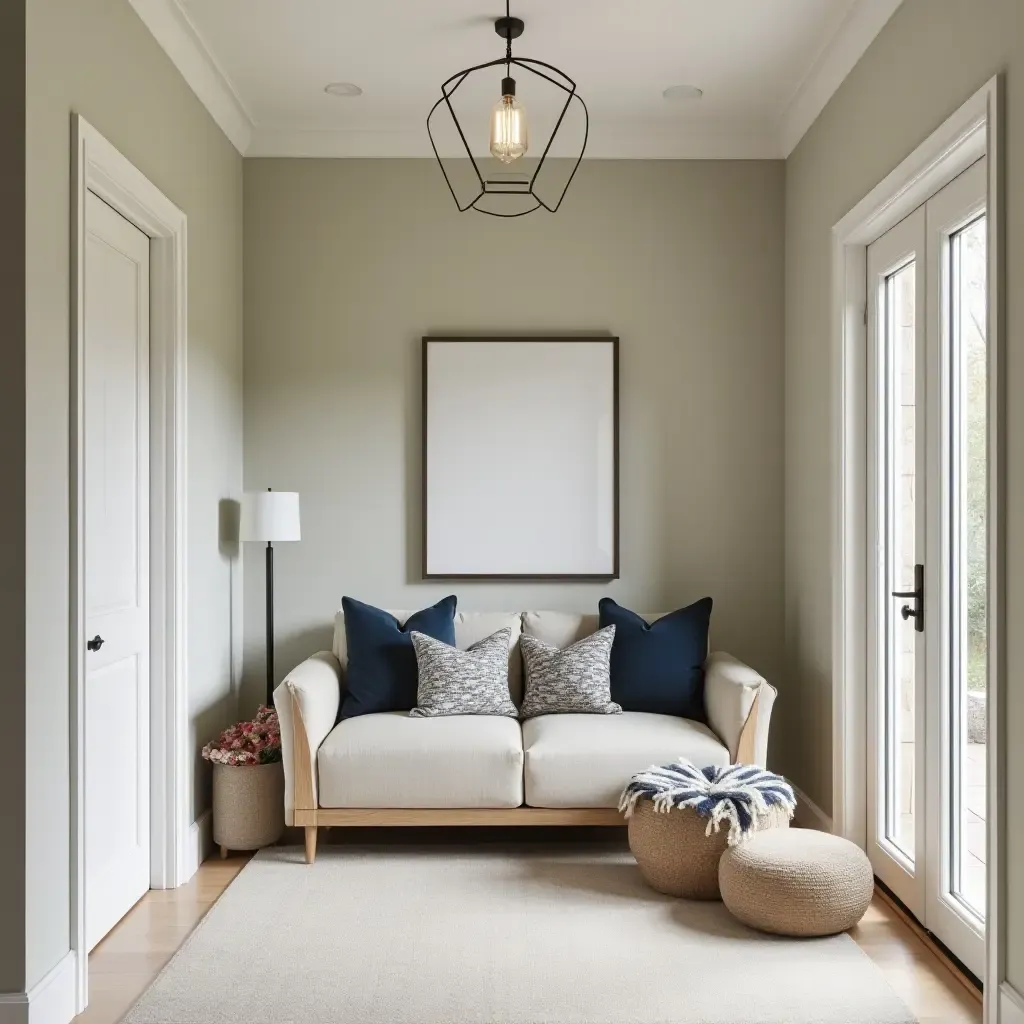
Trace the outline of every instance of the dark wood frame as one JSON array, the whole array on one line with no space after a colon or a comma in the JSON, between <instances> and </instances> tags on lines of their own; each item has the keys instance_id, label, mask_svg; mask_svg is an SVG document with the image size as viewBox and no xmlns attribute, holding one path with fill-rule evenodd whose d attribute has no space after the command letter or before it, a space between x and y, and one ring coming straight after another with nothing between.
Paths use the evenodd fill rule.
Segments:
<instances>
[{"instance_id":1,"label":"dark wood frame","mask_svg":"<svg viewBox=\"0 0 1024 1024\"><path fill-rule=\"evenodd\" d=\"M421 361L421 506L422 579L442 580L476 580L487 581L510 580L578 582L603 582L620 578L619 495L619 338L605 335L591 336L528 335L524 336L424 336L422 340ZM431 342L460 343L592 343L606 343L612 346L613 424L613 570L607 574L446 574L428 572L427 547L428 467L427 463L428 371L428 347Z\"/></svg>"}]
</instances>

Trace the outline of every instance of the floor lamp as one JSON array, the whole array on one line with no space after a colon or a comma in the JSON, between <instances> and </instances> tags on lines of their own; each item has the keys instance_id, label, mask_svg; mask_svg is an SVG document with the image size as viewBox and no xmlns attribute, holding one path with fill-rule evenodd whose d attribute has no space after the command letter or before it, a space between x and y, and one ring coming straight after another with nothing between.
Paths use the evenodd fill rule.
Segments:
<instances>
[{"instance_id":1,"label":"floor lamp","mask_svg":"<svg viewBox=\"0 0 1024 1024\"><path fill-rule=\"evenodd\" d=\"M267 681L266 704L273 707L274 672L273 573L273 543L299 541L301 537L300 528L299 494L295 492L275 492L269 489L261 492L247 492L243 497L240 531L241 541L266 542L266 607Z\"/></svg>"}]
</instances>

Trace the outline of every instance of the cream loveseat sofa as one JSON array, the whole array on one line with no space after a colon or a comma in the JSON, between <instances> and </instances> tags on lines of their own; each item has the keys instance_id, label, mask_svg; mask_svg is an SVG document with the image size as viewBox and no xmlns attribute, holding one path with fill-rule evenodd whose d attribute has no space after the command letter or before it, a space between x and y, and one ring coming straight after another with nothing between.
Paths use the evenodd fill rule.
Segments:
<instances>
[{"instance_id":1,"label":"cream loveseat sofa","mask_svg":"<svg viewBox=\"0 0 1024 1024\"><path fill-rule=\"evenodd\" d=\"M757 673L726 653L711 653L705 664L705 708L708 725L673 716L625 711L619 715L560 714L520 721L504 717L464 716L413 719L407 712L374 713L337 722L347 660L345 625L341 611L336 617L333 651L317 653L294 669L273 693L281 723L287 824L305 827L306 861L314 860L318 826L553 824L608 825L623 824L616 804L629 777L651 765L686 757L701 767L735 762L765 764L769 722L776 691ZM524 632L562 649L598 629L598 616L554 612L459 613L455 617L456 644L461 650L506 626L512 629L509 663L510 694L517 705L522 699L522 665L518 641ZM394 612L400 623L412 613Z\"/></svg>"}]
</instances>

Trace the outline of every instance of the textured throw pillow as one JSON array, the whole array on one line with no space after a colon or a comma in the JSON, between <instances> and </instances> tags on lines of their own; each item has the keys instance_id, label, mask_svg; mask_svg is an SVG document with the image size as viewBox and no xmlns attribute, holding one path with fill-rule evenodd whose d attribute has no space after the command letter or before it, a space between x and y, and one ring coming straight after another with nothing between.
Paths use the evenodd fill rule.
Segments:
<instances>
[{"instance_id":1,"label":"textured throw pillow","mask_svg":"<svg viewBox=\"0 0 1024 1024\"><path fill-rule=\"evenodd\" d=\"M611 696L627 711L662 713L704 722L706 718L704 706L704 663L707 657L712 598L707 597L648 624L641 616L620 606L611 598L602 598L599 604L599 620L601 627L615 625L616 631L611 656Z\"/></svg>"},{"instance_id":2,"label":"textured throw pillow","mask_svg":"<svg viewBox=\"0 0 1024 1024\"><path fill-rule=\"evenodd\" d=\"M525 633L520 640L525 673L525 695L520 715L525 719L547 714L576 713L616 714L623 709L610 698L610 657L616 630L611 626L586 637L567 648L561 650Z\"/></svg>"},{"instance_id":3,"label":"textured throw pillow","mask_svg":"<svg viewBox=\"0 0 1024 1024\"><path fill-rule=\"evenodd\" d=\"M474 644L464 651L418 632L411 633L419 672L416 706L410 712L411 717L436 717L456 715L489 715L517 717L518 711L509 694L508 677L509 648L512 630L506 627Z\"/></svg>"},{"instance_id":4,"label":"textured throw pillow","mask_svg":"<svg viewBox=\"0 0 1024 1024\"><path fill-rule=\"evenodd\" d=\"M413 630L455 646L454 620L457 598L451 595L431 607L415 613L402 624L390 613L347 597L342 600L348 657L345 691L340 713L342 719L373 713L402 710L407 712L416 704L418 675L416 657L411 635Z\"/></svg>"}]
</instances>

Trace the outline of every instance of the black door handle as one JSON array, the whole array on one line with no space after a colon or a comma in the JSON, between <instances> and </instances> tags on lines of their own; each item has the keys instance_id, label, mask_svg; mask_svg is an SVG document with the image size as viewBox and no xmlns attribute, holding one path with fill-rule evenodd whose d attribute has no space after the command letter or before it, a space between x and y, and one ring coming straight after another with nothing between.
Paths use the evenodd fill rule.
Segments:
<instances>
[{"instance_id":1,"label":"black door handle","mask_svg":"<svg viewBox=\"0 0 1024 1024\"><path fill-rule=\"evenodd\" d=\"M905 621L913 617L915 621L915 631L924 632L924 564L915 564L914 569L914 591L893 591L891 596L899 598L912 598L915 606L903 605L899 612Z\"/></svg>"},{"instance_id":2,"label":"black door handle","mask_svg":"<svg viewBox=\"0 0 1024 1024\"><path fill-rule=\"evenodd\" d=\"M105 641L101 636L97 635L92 639L87 642L87 649L91 652L99 651Z\"/></svg>"}]
</instances>

